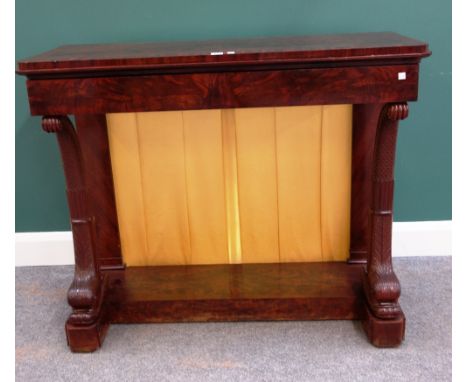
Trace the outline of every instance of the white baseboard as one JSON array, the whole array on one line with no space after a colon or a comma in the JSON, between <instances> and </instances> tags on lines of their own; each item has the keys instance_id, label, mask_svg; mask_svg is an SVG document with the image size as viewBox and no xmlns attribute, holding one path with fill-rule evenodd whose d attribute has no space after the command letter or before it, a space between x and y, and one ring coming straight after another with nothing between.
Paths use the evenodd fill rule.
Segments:
<instances>
[{"instance_id":1,"label":"white baseboard","mask_svg":"<svg viewBox=\"0 0 468 382\"><path fill-rule=\"evenodd\" d=\"M74 264L74 253L72 235L71 231L63 232L37 232L15 233L15 266L35 266L58 265L65 265Z\"/></svg>"},{"instance_id":2,"label":"white baseboard","mask_svg":"<svg viewBox=\"0 0 468 382\"><path fill-rule=\"evenodd\" d=\"M452 252L451 247L451 241L452 221L422 221L418 222L395 222L393 226L393 257L426 256L450 256ZM74 258L72 236L71 232L32 232L30 233L16 233L15 241L16 249L16 258L15 262L16 266L32 266L65 265L74 264Z\"/></svg>"},{"instance_id":3,"label":"white baseboard","mask_svg":"<svg viewBox=\"0 0 468 382\"><path fill-rule=\"evenodd\" d=\"M392 243L392 256L397 257L430 256L452 256L452 220L448 221L429 221L407 222L396 222L393 224Z\"/></svg>"}]
</instances>

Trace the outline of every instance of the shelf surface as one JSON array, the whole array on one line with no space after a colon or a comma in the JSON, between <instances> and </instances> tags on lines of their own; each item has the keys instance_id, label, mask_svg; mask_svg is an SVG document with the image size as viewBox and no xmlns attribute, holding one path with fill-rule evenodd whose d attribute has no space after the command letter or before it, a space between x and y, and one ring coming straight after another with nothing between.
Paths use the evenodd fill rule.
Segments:
<instances>
[{"instance_id":1,"label":"shelf surface","mask_svg":"<svg viewBox=\"0 0 468 382\"><path fill-rule=\"evenodd\" d=\"M107 297L108 304L107 308L110 321L116 323L149 322L273 320L346 319L361 319L363 310L363 295L361 287L362 265L351 265L341 262L332 263L301 263L181 266L129 267L122 274L120 281L113 281Z\"/></svg>"}]
</instances>

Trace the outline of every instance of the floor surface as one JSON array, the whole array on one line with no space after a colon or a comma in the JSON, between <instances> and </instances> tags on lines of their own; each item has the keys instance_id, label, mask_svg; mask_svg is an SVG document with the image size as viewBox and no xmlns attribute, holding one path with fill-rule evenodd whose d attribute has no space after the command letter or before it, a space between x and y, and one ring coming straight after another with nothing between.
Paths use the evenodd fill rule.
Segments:
<instances>
[{"instance_id":1,"label":"floor surface","mask_svg":"<svg viewBox=\"0 0 468 382\"><path fill-rule=\"evenodd\" d=\"M104 345L99 351L89 354L73 354L68 350L63 327L70 310L66 302L66 291L72 278L73 266L16 267L16 381L227 381L451 381L451 257L420 258L394 258L394 267L402 285L401 305L405 313L407 321L405 342L397 349L378 349L369 344L358 322L346 321L302 322L269 322L114 325L110 327Z\"/></svg>"}]
</instances>

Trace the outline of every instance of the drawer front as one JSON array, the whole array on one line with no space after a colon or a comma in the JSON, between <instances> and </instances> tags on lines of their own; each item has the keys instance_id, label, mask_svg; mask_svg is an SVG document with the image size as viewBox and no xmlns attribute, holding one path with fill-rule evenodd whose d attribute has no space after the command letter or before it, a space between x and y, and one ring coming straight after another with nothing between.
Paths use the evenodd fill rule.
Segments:
<instances>
[{"instance_id":1,"label":"drawer front","mask_svg":"<svg viewBox=\"0 0 468 382\"><path fill-rule=\"evenodd\" d=\"M110 77L28 80L27 84L31 111L33 115L125 112L255 107L276 106L295 106L319 104L353 104L413 101L417 99L418 79L418 65L409 65L340 67L321 69L295 69L287 70L155 75Z\"/></svg>"}]
</instances>

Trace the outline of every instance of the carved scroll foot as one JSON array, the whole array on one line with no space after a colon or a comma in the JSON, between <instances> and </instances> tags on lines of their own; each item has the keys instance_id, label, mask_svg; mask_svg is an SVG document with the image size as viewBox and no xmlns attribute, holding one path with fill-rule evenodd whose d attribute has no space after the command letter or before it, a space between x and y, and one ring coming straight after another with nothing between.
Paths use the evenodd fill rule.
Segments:
<instances>
[{"instance_id":1,"label":"carved scroll foot","mask_svg":"<svg viewBox=\"0 0 468 382\"><path fill-rule=\"evenodd\" d=\"M368 258L367 268L363 280L367 312L364 327L372 343L378 346L397 346L403 339L404 335L405 321L403 313L398 302L400 294L400 283L393 270L391 249L392 235L393 209L394 168L398 121L407 117L408 113L408 107L406 103L384 105L381 111L376 133L374 150L372 184L372 195L371 208L369 214L369 226L370 230Z\"/></svg>"},{"instance_id":2,"label":"carved scroll foot","mask_svg":"<svg viewBox=\"0 0 468 382\"><path fill-rule=\"evenodd\" d=\"M109 326L108 317L107 319L105 306L103 306L104 296L104 292L107 291L108 279L108 275L103 276L101 291L100 295L95 299L97 304L90 309L85 309L81 312L75 308L69 317L65 325L65 329L68 345L72 352L92 352L100 348L102 345ZM73 282L70 288L72 291Z\"/></svg>"},{"instance_id":3,"label":"carved scroll foot","mask_svg":"<svg viewBox=\"0 0 468 382\"><path fill-rule=\"evenodd\" d=\"M43 117L42 126L46 132L56 134L60 149L65 174L67 190L67 196L70 213L75 255L75 270L74 277L68 292L68 302L72 308L72 312L66 324L67 339L72 351L92 351L100 346L104 337L106 325L104 319L102 304L105 291L106 281L100 273L97 266L96 243L96 234L95 219L90 213L88 198L89 192L85 181L84 166L81 149L76 132L70 120L65 116Z\"/></svg>"}]
</instances>

